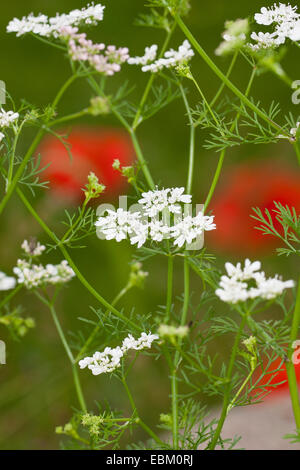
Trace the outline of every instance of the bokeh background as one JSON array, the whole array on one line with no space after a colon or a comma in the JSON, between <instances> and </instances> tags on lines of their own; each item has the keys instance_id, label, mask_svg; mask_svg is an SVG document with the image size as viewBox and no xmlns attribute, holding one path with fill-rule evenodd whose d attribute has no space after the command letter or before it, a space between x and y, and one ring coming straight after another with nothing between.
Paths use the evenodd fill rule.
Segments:
<instances>
[{"instance_id":1,"label":"bokeh background","mask_svg":"<svg viewBox=\"0 0 300 470\"><path fill-rule=\"evenodd\" d=\"M55 426L67 422L77 404L73 389L70 369L49 314L32 295L23 293L14 301L23 305L25 314L36 318L36 328L28 333L20 342L13 341L5 328L0 325L0 336L7 344L7 364L0 369L0 449L51 449L59 447L59 437L54 434ZM220 231L205 240L209 251L217 255L220 267L228 259L236 261L246 256L263 258L266 273L280 272L289 278L299 271L297 263L291 258L277 258L274 254L274 244L255 231L249 217L252 205L271 208L274 199L300 207L299 169L291 146L283 141L277 145L236 147L228 151L219 185L211 206L219 215ZM24 99L39 108L47 106L69 74L68 62L58 51L30 37L18 38L11 34L6 34L6 25L12 17L42 12L50 16L85 6L87 2L76 0L12 0L1 4L0 27L1 43L1 58L0 79L4 81L17 106ZM184 185L186 178L188 147L188 128L183 105L178 99L143 125L138 132L139 138L155 179L167 187ZM127 281L129 266L134 250L126 243L102 242L95 236L88 239L88 249L74 251L72 255L88 279L108 299L112 299ZM161 31L136 27L133 21L144 8L144 0L102 0L106 6L104 22L90 31L91 37L108 44L128 46L133 55L140 55L145 45L162 42L164 37ZM192 30L211 57L221 38L225 20L245 17L272 2L254 0L245 2L218 0L211 2L192 1L192 11L187 20ZM131 386L146 420L156 422L160 413L169 409L166 365L146 359L138 362L131 380ZM13 196L2 217L0 227L0 269L9 273L16 262L23 239L35 235L42 242L49 241L15 196ZM166 268L161 259L145 262L144 268L149 274L144 291L135 290L130 292L124 301L125 308L135 307L141 313L152 312L165 301L164 287ZM75 279L63 292L58 303L59 315L66 330L78 330L81 325L78 317L94 317L89 306L96 306L95 301ZM273 100L279 102L283 112L292 111L296 116L300 110L291 103L291 90L272 74L264 74L255 79L252 95L267 108ZM206 134L198 128L196 144L196 158L194 188L194 201L202 203L208 191L217 162L217 154L202 147ZM75 203L66 193L56 193L52 184L52 190L37 192L35 208L57 233L63 233L64 207L73 208ZM94 400L103 401L109 396L111 404L117 408L126 409L128 405L126 397L117 383L102 376L95 378L86 373L82 377L91 410ZM104 118L87 118L75 124L87 129L90 125L97 135L110 134L113 142L104 144L109 159L114 157L114 150L109 151L110 145L127 145L115 119L109 116ZM66 94L57 111L68 114L84 108L93 95L83 81L77 81ZM220 82L198 57L192 60L194 74L209 99L213 96ZM127 78L136 87L131 98L138 100L148 77L132 66L112 78L112 87L119 88ZM299 61L296 50L290 50L283 59L283 66L293 80L300 79ZM241 89L245 89L250 71L245 61L239 59L232 75L232 80ZM175 279L175 294L180 296L182 287L182 271L178 262ZM31 139L31 132L26 132L19 148L19 154L25 151ZM176 48L183 40L182 32L176 31L171 45ZM201 285L197 279L192 280L193 297L197 298ZM217 346L226 358L230 345L218 342ZM113 201L126 188L116 187L109 198ZM224 70L228 67L229 59L217 58L218 65ZM191 88L188 99L196 106L198 97ZM48 257L50 262L60 261L59 254L52 252ZM133 158L127 146L127 158ZM58 158L54 145L53 159ZM270 318L278 312L268 312ZM142 432L138 437L145 438Z\"/></svg>"}]
</instances>

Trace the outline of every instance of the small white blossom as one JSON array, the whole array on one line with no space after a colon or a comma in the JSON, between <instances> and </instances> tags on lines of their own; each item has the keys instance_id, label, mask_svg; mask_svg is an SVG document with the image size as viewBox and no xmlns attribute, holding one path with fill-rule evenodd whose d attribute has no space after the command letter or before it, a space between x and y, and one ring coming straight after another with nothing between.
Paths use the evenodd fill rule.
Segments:
<instances>
[{"instance_id":1,"label":"small white blossom","mask_svg":"<svg viewBox=\"0 0 300 470\"><path fill-rule=\"evenodd\" d=\"M5 136L1 131L0 134L0 143L5 137Z\"/></svg>"},{"instance_id":2,"label":"small white blossom","mask_svg":"<svg viewBox=\"0 0 300 470\"><path fill-rule=\"evenodd\" d=\"M262 7L260 13L255 13L254 17L255 21L259 24L267 26L273 25L273 31L264 33L262 32L257 33L252 33L251 37L256 41L256 44L249 44L250 48L255 51L261 49L265 49L271 47L277 47L286 42L284 41L288 38L294 41L300 41L300 16L297 12L297 6L286 5L279 2L279 5L275 4L269 8Z\"/></svg>"},{"instance_id":3,"label":"small white blossom","mask_svg":"<svg viewBox=\"0 0 300 470\"><path fill-rule=\"evenodd\" d=\"M152 335L151 332L147 334L148 333L143 332L140 337L141 338L136 339L130 334L123 340L122 345L115 348L106 347L103 352L95 352L92 357L87 357L79 361L79 367L82 369L88 367L92 371L93 375L98 375L104 373L109 373L121 366L121 360L128 351L132 349L135 350L141 350L147 348L151 348L153 341L159 339L158 335Z\"/></svg>"},{"instance_id":4,"label":"small white blossom","mask_svg":"<svg viewBox=\"0 0 300 470\"><path fill-rule=\"evenodd\" d=\"M39 242L32 241L28 242L27 240L24 240L21 246L21 247L25 252L27 254L31 256L40 256L46 248L43 244L42 246Z\"/></svg>"},{"instance_id":5,"label":"small white blossom","mask_svg":"<svg viewBox=\"0 0 300 470\"><path fill-rule=\"evenodd\" d=\"M19 114L14 112L15 111L5 111L2 107L0 110L0 127L8 127L8 126L19 118Z\"/></svg>"},{"instance_id":6,"label":"small white blossom","mask_svg":"<svg viewBox=\"0 0 300 470\"><path fill-rule=\"evenodd\" d=\"M47 18L48 16L41 14L35 16L32 14L25 16L21 19L15 18L8 23L7 32L13 32L17 33L17 36L21 36L27 33L31 33L46 37L52 36L57 37L60 35L60 28L65 27L70 27L79 25L83 23L90 25L91 24L97 24L98 22L103 20L103 12L105 7L100 4L91 4L85 8L73 10L67 14L58 14L54 17Z\"/></svg>"},{"instance_id":7,"label":"small white blossom","mask_svg":"<svg viewBox=\"0 0 300 470\"><path fill-rule=\"evenodd\" d=\"M204 216L202 212L199 212L196 217L188 216L184 217L182 220L169 229L170 230L174 239L174 245L181 247L186 243L190 244L199 236L205 231L215 230L216 226L213 222L215 216Z\"/></svg>"},{"instance_id":8,"label":"small white blossom","mask_svg":"<svg viewBox=\"0 0 300 470\"><path fill-rule=\"evenodd\" d=\"M14 277L10 277L8 276L4 273L0 271L0 291L4 291L12 289L16 286L16 280Z\"/></svg>"},{"instance_id":9,"label":"small white blossom","mask_svg":"<svg viewBox=\"0 0 300 470\"><path fill-rule=\"evenodd\" d=\"M244 45L249 28L248 19L238 19L235 21L226 21L225 26L226 30L222 33L223 40L215 51L215 54L219 56L227 54L232 52L240 48Z\"/></svg>"},{"instance_id":10,"label":"small white blossom","mask_svg":"<svg viewBox=\"0 0 300 470\"><path fill-rule=\"evenodd\" d=\"M222 301L234 304L238 302L243 302L249 299L260 298L268 300L268 299L272 299L281 294L286 288L290 288L294 286L294 280L282 281L277 275L273 278L267 279L263 271L258 271L261 267L261 263L258 261L252 262L246 258L243 269L240 262L235 266L230 263L226 263L225 266L227 274L222 276L216 294ZM249 285L247 281L254 281L255 286Z\"/></svg>"},{"instance_id":11,"label":"small white blossom","mask_svg":"<svg viewBox=\"0 0 300 470\"><path fill-rule=\"evenodd\" d=\"M293 21L300 16L296 13L297 6L293 7L289 4L287 5L280 3L278 7L275 3L271 8L262 7L260 13L255 14L254 17L255 21L259 24L265 25L269 25L273 23L280 23L289 21Z\"/></svg>"},{"instance_id":12,"label":"small white blossom","mask_svg":"<svg viewBox=\"0 0 300 470\"><path fill-rule=\"evenodd\" d=\"M157 46L153 45L145 50L145 55L141 57L130 58L128 61L129 64L138 64L142 65L142 71L145 72L149 71L155 73L164 68L173 68L185 64L187 64L194 55L194 53L188 40L186 40L179 46L178 50L171 49L165 52L164 56L162 58L155 60L157 50ZM152 59L155 62L150 63Z\"/></svg>"},{"instance_id":13,"label":"small white blossom","mask_svg":"<svg viewBox=\"0 0 300 470\"><path fill-rule=\"evenodd\" d=\"M171 213L177 214L181 212L181 208L180 203L191 203L192 198L191 195L184 194L184 187L180 188L170 188L159 190L158 189L142 193L142 198L138 202L144 206L144 210L145 214L151 216L149 217L154 217L167 208Z\"/></svg>"},{"instance_id":14,"label":"small white blossom","mask_svg":"<svg viewBox=\"0 0 300 470\"><path fill-rule=\"evenodd\" d=\"M13 270L16 275L18 279L18 284L24 284L26 288L30 289L50 284L54 285L68 282L76 275L65 259L60 264L56 265L48 264L45 267L41 264L37 265L25 260L19 259L17 262L17 266Z\"/></svg>"},{"instance_id":15,"label":"small white blossom","mask_svg":"<svg viewBox=\"0 0 300 470\"><path fill-rule=\"evenodd\" d=\"M145 51L144 56L138 57L130 57L127 62L130 64L141 65L145 65L149 63L149 62L153 62L156 58L158 46L155 44L153 45L145 48Z\"/></svg>"},{"instance_id":16,"label":"small white blossom","mask_svg":"<svg viewBox=\"0 0 300 470\"><path fill-rule=\"evenodd\" d=\"M180 338L187 336L189 329L189 327L185 325L186 326L179 326L177 327L170 325L161 324L158 329L158 333L161 338L166 337L172 337L176 336Z\"/></svg>"},{"instance_id":17,"label":"small white blossom","mask_svg":"<svg viewBox=\"0 0 300 470\"><path fill-rule=\"evenodd\" d=\"M128 235L132 235L135 233L135 229L141 228L141 224L139 224L139 220L141 216L141 214L137 212L130 212L120 208L116 210L118 211L108 210L106 211L108 215L103 217L99 217L95 224L100 229L101 233L105 235L106 240L110 240L114 239L118 242L127 238Z\"/></svg>"}]
</instances>

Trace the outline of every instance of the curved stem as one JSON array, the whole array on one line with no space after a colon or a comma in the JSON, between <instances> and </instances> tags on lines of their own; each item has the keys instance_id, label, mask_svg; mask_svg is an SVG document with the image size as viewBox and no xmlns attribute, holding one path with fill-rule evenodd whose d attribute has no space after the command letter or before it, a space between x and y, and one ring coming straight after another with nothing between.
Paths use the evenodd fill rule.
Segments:
<instances>
[{"instance_id":1,"label":"curved stem","mask_svg":"<svg viewBox=\"0 0 300 470\"><path fill-rule=\"evenodd\" d=\"M292 406L296 425L299 436L300 434L300 402L298 388L297 380L294 365L292 361L293 352L292 351L288 353L289 358L285 365L287 373L289 387ZM297 340L299 330L300 322L300 279L299 279L297 291L297 295L295 308L293 316L292 325L290 335L290 348L292 348L293 342Z\"/></svg>"},{"instance_id":2,"label":"curved stem","mask_svg":"<svg viewBox=\"0 0 300 470\"><path fill-rule=\"evenodd\" d=\"M191 111L186 95L185 91L181 83L179 83L179 87L181 92L184 104L186 109L189 122L190 130L190 134L189 157L188 174L187 181L187 193L190 194L192 190L193 175L194 169L194 165L195 143L195 128L192 117Z\"/></svg>"},{"instance_id":3,"label":"curved stem","mask_svg":"<svg viewBox=\"0 0 300 470\"><path fill-rule=\"evenodd\" d=\"M136 115L135 116L131 127L135 131L138 126L140 122L140 118L146 101L153 84L153 82L156 76L156 74L152 73L148 81L137 111ZM158 58L161 58L164 54L167 48L172 35L176 27L176 23L174 20L174 22L171 29L167 34L166 38L161 50Z\"/></svg>"},{"instance_id":4,"label":"curved stem","mask_svg":"<svg viewBox=\"0 0 300 470\"><path fill-rule=\"evenodd\" d=\"M225 421L227 414L228 407L230 402L231 384L231 380L236 357L240 340L247 318L247 314L244 314L238 331L236 335L229 362L227 370L226 377L228 383L225 390L222 408L221 415L219 419L217 427L214 434L213 438L208 447L209 450L213 450L217 444Z\"/></svg>"},{"instance_id":5,"label":"curved stem","mask_svg":"<svg viewBox=\"0 0 300 470\"><path fill-rule=\"evenodd\" d=\"M220 154L217 167L214 176L210 189L204 204L204 208L203 211L205 212L211 200L218 182L219 178L223 165L224 160L226 153L226 149L223 149ZM247 87L245 92L245 96L248 96L256 73L256 68L253 68ZM233 131L239 120L241 112L241 107L237 114L235 119L232 124L230 128L230 132Z\"/></svg>"},{"instance_id":6,"label":"curved stem","mask_svg":"<svg viewBox=\"0 0 300 470\"><path fill-rule=\"evenodd\" d=\"M117 317L126 323L131 325L135 330L140 330L135 322L126 317L108 302L96 291L82 274L75 264L64 246L59 244L61 242L57 237L49 228L36 212L21 190L17 187L17 193L20 198L26 207L35 219L53 241L58 244L58 247L63 254L65 258L77 276L80 281L93 296L103 305Z\"/></svg>"},{"instance_id":7,"label":"curved stem","mask_svg":"<svg viewBox=\"0 0 300 470\"><path fill-rule=\"evenodd\" d=\"M180 353L177 349L175 356L173 366L171 372L171 385L172 407L172 420L173 442L173 447L176 451L178 448L178 392L177 375L177 371L180 357ZM180 326L185 325L187 317L189 301L189 264L187 258L184 258L184 300L182 313L181 318Z\"/></svg>"},{"instance_id":8,"label":"curved stem","mask_svg":"<svg viewBox=\"0 0 300 470\"><path fill-rule=\"evenodd\" d=\"M222 81L235 95L239 97L242 102L260 117L265 121L269 123L274 129L280 133L290 137L287 132L271 119L259 108L243 94L215 64L212 60L206 53L199 43L179 16L175 13L174 17L178 25L181 29L202 58L212 70Z\"/></svg>"},{"instance_id":9,"label":"curved stem","mask_svg":"<svg viewBox=\"0 0 300 470\"><path fill-rule=\"evenodd\" d=\"M2 199L0 205L0 216L3 211L13 192L19 180L22 176L28 162L32 156L47 129L45 124L38 132L32 143L29 148L16 172L8 188L6 193ZM77 77L77 75L72 75L64 84L59 91L53 101L52 106L54 109L58 103L67 89L73 82Z\"/></svg>"}]
</instances>

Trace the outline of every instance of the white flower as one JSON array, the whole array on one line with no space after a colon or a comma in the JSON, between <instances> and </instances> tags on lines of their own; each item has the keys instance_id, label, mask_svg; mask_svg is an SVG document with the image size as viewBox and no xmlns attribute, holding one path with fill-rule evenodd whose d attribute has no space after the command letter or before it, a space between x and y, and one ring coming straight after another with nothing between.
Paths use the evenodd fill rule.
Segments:
<instances>
[{"instance_id":1,"label":"white flower","mask_svg":"<svg viewBox=\"0 0 300 470\"><path fill-rule=\"evenodd\" d=\"M260 13L255 14L254 17L255 21L259 24L265 25L269 25L273 23L280 23L289 21L293 21L300 16L296 13L297 6L293 7L289 4L287 5L280 3L278 7L275 3L271 8L262 7Z\"/></svg>"},{"instance_id":2,"label":"white flower","mask_svg":"<svg viewBox=\"0 0 300 470\"><path fill-rule=\"evenodd\" d=\"M187 336L189 329L189 327L185 325L186 326L179 326L177 327L170 325L161 324L158 329L158 333L161 338L166 337L172 337L176 336L180 338Z\"/></svg>"},{"instance_id":3,"label":"white flower","mask_svg":"<svg viewBox=\"0 0 300 470\"><path fill-rule=\"evenodd\" d=\"M141 336L136 340L136 339L130 334L124 339L122 345L122 349L124 352L130 350L130 349L137 350L141 350L147 348L151 348L152 342L155 340L159 339L159 336L154 334L142 332Z\"/></svg>"},{"instance_id":4,"label":"white flower","mask_svg":"<svg viewBox=\"0 0 300 470\"><path fill-rule=\"evenodd\" d=\"M0 110L0 127L8 127L8 126L19 118L19 114L14 112L15 111L5 111L2 107Z\"/></svg>"},{"instance_id":5,"label":"white flower","mask_svg":"<svg viewBox=\"0 0 300 470\"><path fill-rule=\"evenodd\" d=\"M272 299L281 294L286 288L290 288L294 286L294 280L282 281L277 275L273 278L267 279L263 271L257 272L261 267L261 263L258 261L252 262L246 258L243 269L240 262L235 266L230 263L226 263L225 266L228 276L222 276L216 294L222 301L234 304L241 301L243 302L249 299L259 298L266 299ZM254 287L246 281L254 281Z\"/></svg>"},{"instance_id":6,"label":"white flower","mask_svg":"<svg viewBox=\"0 0 300 470\"><path fill-rule=\"evenodd\" d=\"M172 227L170 229L172 236L175 239L174 244L181 248L185 243L191 244L197 237L202 235L204 231L215 230L216 226L213 222L215 216L204 216L202 212L199 212L196 217L188 216L184 217L181 221L177 223Z\"/></svg>"},{"instance_id":7,"label":"white flower","mask_svg":"<svg viewBox=\"0 0 300 470\"><path fill-rule=\"evenodd\" d=\"M160 242L165 239L169 238L170 232L170 227L159 220L154 220L149 223L149 228L150 232L149 233L150 237L153 241Z\"/></svg>"},{"instance_id":8,"label":"white flower","mask_svg":"<svg viewBox=\"0 0 300 470\"><path fill-rule=\"evenodd\" d=\"M278 36L277 38L275 33L271 34L267 32L265 33L261 32L257 33L253 32L250 37L255 40L258 44L249 44L249 47L253 50L266 49L272 47L276 47L285 42L285 37L283 36Z\"/></svg>"},{"instance_id":9,"label":"white flower","mask_svg":"<svg viewBox=\"0 0 300 470\"><path fill-rule=\"evenodd\" d=\"M48 264L44 267L42 264L38 265L34 264L25 260L20 259L17 262L17 266L13 270L18 278L18 284L24 284L27 289L43 286L49 284L59 284L68 282L76 275L65 259L60 264L56 265Z\"/></svg>"},{"instance_id":10,"label":"white flower","mask_svg":"<svg viewBox=\"0 0 300 470\"><path fill-rule=\"evenodd\" d=\"M5 136L1 131L0 134L0 143L5 137Z\"/></svg>"},{"instance_id":11,"label":"white flower","mask_svg":"<svg viewBox=\"0 0 300 470\"><path fill-rule=\"evenodd\" d=\"M165 52L164 57L158 59L151 63L148 63L155 59L157 51L157 46L153 44L150 48L146 48L144 56L140 57L130 58L128 61L129 64L138 64L143 65L142 69L143 73L149 71L154 73L164 68L173 68L186 63L195 55L188 40L185 40L181 46L176 50L171 49Z\"/></svg>"},{"instance_id":12,"label":"white flower","mask_svg":"<svg viewBox=\"0 0 300 470\"><path fill-rule=\"evenodd\" d=\"M147 335L144 331L137 340L130 334L122 341L122 347L118 346L115 348L106 347L103 352L95 352L92 357L87 357L79 361L79 367L82 369L88 367L92 371L93 375L98 375L104 373L108 373L112 372L121 365L121 360L125 353L132 349L135 350L140 350L151 347L153 341L159 338L158 335L152 335L150 331Z\"/></svg>"},{"instance_id":13,"label":"white flower","mask_svg":"<svg viewBox=\"0 0 300 470\"><path fill-rule=\"evenodd\" d=\"M138 57L130 57L127 62L130 64L141 65L145 65L149 63L149 62L153 62L156 58L158 46L155 44L151 45L153 46L147 47L146 46L145 51L144 56Z\"/></svg>"},{"instance_id":14,"label":"white flower","mask_svg":"<svg viewBox=\"0 0 300 470\"><path fill-rule=\"evenodd\" d=\"M105 236L106 240L110 240L114 239L118 242L124 239L129 235L135 234L135 228L138 233L138 230L141 226L139 221L141 214L137 212L130 212L120 208L116 210L118 211L107 210L108 215L104 217L99 217L97 221L95 222L95 226L99 227L99 231Z\"/></svg>"},{"instance_id":15,"label":"white flower","mask_svg":"<svg viewBox=\"0 0 300 470\"><path fill-rule=\"evenodd\" d=\"M300 16L297 12L297 6L286 5L279 2L279 5L275 4L269 8L261 7L261 12L254 15L254 18L257 23L267 26L274 24L273 31L272 33L266 32L267 33L260 32L257 34L253 32L251 36L258 44L249 44L250 48L255 51L262 48L277 47L285 42L286 38L296 41L300 41Z\"/></svg>"},{"instance_id":16,"label":"white flower","mask_svg":"<svg viewBox=\"0 0 300 470\"><path fill-rule=\"evenodd\" d=\"M223 40L215 51L215 54L219 56L227 54L232 52L240 48L244 45L246 38L246 34L248 34L249 26L248 19L238 19L235 21L226 21L225 26L226 30L222 33Z\"/></svg>"},{"instance_id":17,"label":"white flower","mask_svg":"<svg viewBox=\"0 0 300 470\"><path fill-rule=\"evenodd\" d=\"M12 289L16 286L16 280L14 277L10 277L8 276L4 273L0 271L0 291L4 291Z\"/></svg>"},{"instance_id":18,"label":"white flower","mask_svg":"<svg viewBox=\"0 0 300 470\"><path fill-rule=\"evenodd\" d=\"M40 256L46 248L43 244L42 246L39 242L32 241L28 242L27 240L24 240L21 246L21 247L25 252L27 254L31 256Z\"/></svg>"},{"instance_id":19,"label":"white flower","mask_svg":"<svg viewBox=\"0 0 300 470\"><path fill-rule=\"evenodd\" d=\"M57 38L60 34L59 30L63 27L74 26L80 25L82 23L89 24L97 24L98 22L103 20L103 12L105 7L100 4L91 4L85 8L73 10L67 14L58 14L54 17L49 18L45 15L41 14L35 17L32 13L28 16L24 16L21 20L16 18L9 22L7 28L7 32L16 32L18 37L30 32L41 36L48 37L52 35Z\"/></svg>"},{"instance_id":20,"label":"white flower","mask_svg":"<svg viewBox=\"0 0 300 470\"><path fill-rule=\"evenodd\" d=\"M179 188L170 188L159 190L158 189L142 193L142 198L138 202L144 206L144 210L145 214L151 217L154 217L166 209L168 209L170 213L179 214L181 211L181 207L178 203L191 203L192 198L190 195L184 194L184 187Z\"/></svg>"}]
</instances>

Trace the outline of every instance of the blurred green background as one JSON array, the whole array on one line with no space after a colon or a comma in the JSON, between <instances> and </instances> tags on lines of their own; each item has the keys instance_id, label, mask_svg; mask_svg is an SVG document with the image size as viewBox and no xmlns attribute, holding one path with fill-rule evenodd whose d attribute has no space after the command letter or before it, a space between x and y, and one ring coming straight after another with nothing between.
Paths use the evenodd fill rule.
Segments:
<instances>
[{"instance_id":1,"label":"blurred green background","mask_svg":"<svg viewBox=\"0 0 300 470\"><path fill-rule=\"evenodd\" d=\"M4 327L0 326L0 338L7 343L7 364L0 370L0 449L51 449L59 447L59 437L54 434L55 426L67 422L77 404L73 389L70 368L49 314L32 295L23 293L14 302L24 305L24 313L36 319L36 329L31 331L18 343L12 340ZM24 2L12 0L1 4L0 28L1 40L1 68L0 76L18 106L22 98L39 107L47 106L69 74L68 63L59 52L30 37L19 38L5 32L7 23L14 17L42 12L50 16L85 6L87 2L72 0L28 0ZM185 185L188 149L188 130L183 104L177 100L139 128L138 134L154 177L166 187ZM116 244L100 241L94 236L88 240L88 249L71 253L73 257L89 280L108 300L113 298L126 282L133 250L127 243ZM128 46L133 55L142 54L145 45L163 42L163 32L133 25L138 13L145 10L143 0L106 0L105 21L90 31L91 37L108 44ZM204 2L192 1L192 10L187 20L191 29L211 57L220 41L225 20L245 17L274 2L251 1L243 2L219 0ZM164 364L155 363L147 358L138 362L136 371L132 376L131 386L146 420L157 421L160 412L166 412L168 408L168 393L167 372ZM16 197L13 196L2 217L0 227L0 270L10 273L20 253L20 245L24 238L35 235L43 242L48 241ZM166 300L164 288L166 267L161 259L145 263L144 269L150 273L144 291L133 290L126 298L123 305L128 309L134 306L140 313L153 311ZM89 306L96 306L95 301L75 279L61 294L58 305L59 315L66 330L79 330L78 316L93 316ZM243 161L255 162L259 160L284 163L297 171L296 160L290 146L284 142L276 146L237 147L229 151L224 168L228 169ZM203 202L209 188L217 162L217 154L203 149L202 144L206 134L200 130L197 132L194 201ZM126 409L129 405L118 383L101 376L95 378L86 373L81 374L91 410L94 400L102 401L109 397L111 404L117 408ZM264 74L256 79L252 95L267 106L274 100L278 101L284 111L292 110L297 115L297 108L291 104L291 90L271 74ZM70 113L85 107L92 95L83 81L77 83L68 91L59 107L59 112ZM194 74L209 99L213 96L220 82L200 59L196 58L192 61ZM148 77L135 67L126 67L126 71L113 77L112 84L116 88L122 84L125 76L136 86L133 96L138 100ZM43 209L42 217L60 234L64 230L60 222L63 215L53 207L45 212L44 195L39 193L36 204L37 210ZM297 268L292 260L279 259L268 253L264 266L266 270L277 270L284 275L291 275ZM239 59L231 79L241 89L245 88L249 75L249 67ZM292 79L300 79L299 60L295 61L294 53L288 53L282 62ZM113 118L85 119L86 125L119 126ZM182 288L181 265L176 263L175 294L180 296ZM176 48L183 40L182 32L176 31L171 45ZM201 286L196 278L192 280L192 288L195 298ZM29 132L22 141L19 152L26 149L31 137ZM228 67L229 59L217 58L218 65L224 70ZM60 255L52 252L48 257L50 262L60 261ZM198 97L191 88L189 99L196 105ZM220 253L218 260L220 267L226 258L226 253ZM217 344L226 354L230 345Z\"/></svg>"}]
</instances>

